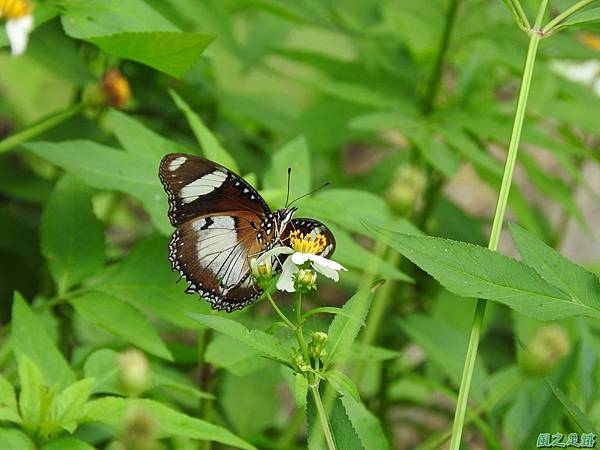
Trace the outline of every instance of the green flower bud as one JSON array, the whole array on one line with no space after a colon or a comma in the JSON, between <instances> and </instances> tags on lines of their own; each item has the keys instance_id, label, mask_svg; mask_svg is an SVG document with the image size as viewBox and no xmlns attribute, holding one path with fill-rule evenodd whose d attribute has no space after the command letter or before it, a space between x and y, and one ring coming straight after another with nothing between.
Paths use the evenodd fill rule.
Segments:
<instances>
[{"instance_id":1,"label":"green flower bud","mask_svg":"<svg viewBox=\"0 0 600 450\"><path fill-rule=\"evenodd\" d=\"M300 269L294 277L294 286L297 291L304 292L316 289L316 285L317 275L313 270L309 269Z\"/></svg>"},{"instance_id":2,"label":"green flower bud","mask_svg":"<svg viewBox=\"0 0 600 450\"><path fill-rule=\"evenodd\" d=\"M527 348L522 357L522 365L525 372L531 375L546 375L553 371L562 359L570 353L571 346L569 337L562 327L555 325L547 325L539 328Z\"/></svg>"},{"instance_id":3,"label":"green flower bud","mask_svg":"<svg viewBox=\"0 0 600 450\"><path fill-rule=\"evenodd\" d=\"M145 391L149 386L149 377L150 377L148 361L144 353L138 350L133 349L121 353L118 358L119 374L122 388L126 395L134 397L139 395Z\"/></svg>"},{"instance_id":4,"label":"green flower bud","mask_svg":"<svg viewBox=\"0 0 600 450\"><path fill-rule=\"evenodd\" d=\"M306 362L302 354L297 351L294 348L293 352L294 352L293 358L292 358L294 366L295 366L297 371L302 373L306 372L310 369L310 365Z\"/></svg>"},{"instance_id":5,"label":"green flower bud","mask_svg":"<svg viewBox=\"0 0 600 450\"><path fill-rule=\"evenodd\" d=\"M250 263L251 273L259 285L263 288L267 287L272 279L274 274L273 273L271 258L267 258L259 263L256 258L251 258Z\"/></svg>"},{"instance_id":6,"label":"green flower bud","mask_svg":"<svg viewBox=\"0 0 600 450\"><path fill-rule=\"evenodd\" d=\"M121 447L128 450L153 450L158 449L158 425L154 416L145 410L139 408L135 408L128 411L124 419L124 423L123 436L120 441Z\"/></svg>"},{"instance_id":7,"label":"green flower bud","mask_svg":"<svg viewBox=\"0 0 600 450\"><path fill-rule=\"evenodd\" d=\"M408 213L414 209L417 201L424 189L426 184L426 178L421 170L411 165L402 165L397 170L385 195L391 207L399 213L403 214Z\"/></svg>"},{"instance_id":8,"label":"green flower bud","mask_svg":"<svg viewBox=\"0 0 600 450\"><path fill-rule=\"evenodd\" d=\"M309 352L311 356L316 359L321 358L319 357L325 356L326 353L324 349L326 343L328 339L328 334L321 332L313 332L311 335L312 340L309 346Z\"/></svg>"}]
</instances>

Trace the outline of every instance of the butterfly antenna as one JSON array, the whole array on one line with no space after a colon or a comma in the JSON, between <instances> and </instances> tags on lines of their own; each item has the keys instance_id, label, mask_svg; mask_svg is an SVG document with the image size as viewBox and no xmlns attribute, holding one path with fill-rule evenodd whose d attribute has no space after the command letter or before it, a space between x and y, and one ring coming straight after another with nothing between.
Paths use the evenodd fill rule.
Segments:
<instances>
[{"instance_id":1,"label":"butterfly antenna","mask_svg":"<svg viewBox=\"0 0 600 450\"><path fill-rule=\"evenodd\" d=\"M287 208L289 199L290 189L291 171L292 170L291 167L288 167L287 186L287 190L286 199L285 208Z\"/></svg>"},{"instance_id":2,"label":"butterfly antenna","mask_svg":"<svg viewBox=\"0 0 600 450\"><path fill-rule=\"evenodd\" d=\"M303 198L313 194L330 185L332 183L328 181L321 186L295 199L291 202L290 202L288 206L286 203L286 209L289 205L290 206L297 201Z\"/></svg>"}]
</instances>

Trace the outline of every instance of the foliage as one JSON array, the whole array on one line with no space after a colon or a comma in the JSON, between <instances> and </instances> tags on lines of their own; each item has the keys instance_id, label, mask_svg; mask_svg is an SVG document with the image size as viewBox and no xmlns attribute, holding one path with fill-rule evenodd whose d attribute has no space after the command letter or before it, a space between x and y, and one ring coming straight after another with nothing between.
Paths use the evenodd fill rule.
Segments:
<instances>
[{"instance_id":1,"label":"foliage","mask_svg":"<svg viewBox=\"0 0 600 450\"><path fill-rule=\"evenodd\" d=\"M598 79L572 81L567 73L580 62L598 60L600 11L597 1L555 0L544 16L546 1L406 0L287 1L283 0L134 0L108 1L34 0L35 24L24 56L10 57L3 21L0 30L0 443L13 449L169 449L214 448L331 449L440 448L451 436L454 405L469 405L457 427L471 430L466 447L532 449L539 432L591 432L600 429L599 350L600 284L597 259L572 261L561 254L571 227L597 248L597 227L579 200L582 194L598 202L597 182L585 174L598 165ZM332 185L296 202L299 216L322 220L337 238L334 259L348 268L337 285L319 277L318 290L295 298L277 292L232 316L212 312L207 302L187 295L168 262L168 201L157 175L160 159L171 151L202 155L243 175L275 210L329 181ZM507 202L511 224L498 252L485 248L496 200ZM474 307L489 299L487 315L477 328L482 340L466 339ZM473 373L471 396L466 395L463 367L465 351ZM514 181L504 163L508 147L518 160ZM497 214L492 236L499 238L504 216ZM107 86L105 74L116 68L119 82ZM522 78L526 55L533 71ZM540 44L533 54L527 38ZM524 84L529 101L517 90Z\"/></svg>"}]
</instances>

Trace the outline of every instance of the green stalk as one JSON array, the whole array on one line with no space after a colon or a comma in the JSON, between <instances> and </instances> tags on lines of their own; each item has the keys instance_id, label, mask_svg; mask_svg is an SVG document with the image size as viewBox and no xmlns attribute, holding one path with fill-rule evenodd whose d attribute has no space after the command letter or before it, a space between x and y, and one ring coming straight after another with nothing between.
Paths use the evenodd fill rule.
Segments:
<instances>
[{"instance_id":1,"label":"green stalk","mask_svg":"<svg viewBox=\"0 0 600 450\"><path fill-rule=\"evenodd\" d=\"M543 27L542 32L543 34L547 34L553 32L555 27L563 22L568 18L582 9L597 0L582 0L577 3L552 19L548 24Z\"/></svg>"},{"instance_id":2,"label":"green stalk","mask_svg":"<svg viewBox=\"0 0 600 450\"><path fill-rule=\"evenodd\" d=\"M29 140L58 125L81 111L86 106L82 103L77 103L69 108L56 114L50 116L33 125L10 136L0 141L0 153L6 152L19 145Z\"/></svg>"},{"instance_id":3,"label":"green stalk","mask_svg":"<svg viewBox=\"0 0 600 450\"><path fill-rule=\"evenodd\" d=\"M265 289L265 293L267 298L275 312L276 312L286 325L289 328L293 330L297 328L296 327L279 308L273 299L270 292L269 291Z\"/></svg>"},{"instance_id":4,"label":"green stalk","mask_svg":"<svg viewBox=\"0 0 600 450\"><path fill-rule=\"evenodd\" d=\"M435 63L433 72L428 85L423 104L422 111L425 115L429 114L432 112L438 88L441 81L441 77L446 53L449 46L451 33L456 17L460 1L461 0L451 0L448 10L445 25Z\"/></svg>"},{"instance_id":5,"label":"green stalk","mask_svg":"<svg viewBox=\"0 0 600 450\"><path fill-rule=\"evenodd\" d=\"M323 405L319 391L317 386L310 385L310 390L314 400L316 406L322 429L324 433L327 444L328 450L336 450L336 447L334 439L328 423L327 414Z\"/></svg>"},{"instance_id":6,"label":"green stalk","mask_svg":"<svg viewBox=\"0 0 600 450\"><path fill-rule=\"evenodd\" d=\"M514 121L503 178L493 222L488 248L496 252L499 243L513 174L517 156L520 139L539 42L543 35L539 32L541 22L546 10L548 0L542 0L539 8L534 27L529 33L529 44ZM450 450L459 450L470 388L486 306L486 301L479 298L475 311L466 355L453 424Z\"/></svg>"}]
</instances>

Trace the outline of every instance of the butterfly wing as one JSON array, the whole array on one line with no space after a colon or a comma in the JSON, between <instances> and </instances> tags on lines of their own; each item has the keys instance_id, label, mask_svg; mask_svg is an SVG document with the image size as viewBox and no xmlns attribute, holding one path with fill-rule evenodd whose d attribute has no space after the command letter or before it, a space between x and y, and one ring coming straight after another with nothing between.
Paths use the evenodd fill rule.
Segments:
<instances>
[{"instance_id":1,"label":"butterfly wing","mask_svg":"<svg viewBox=\"0 0 600 450\"><path fill-rule=\"evenodd\" d=\"M173 153L165 156L161 162L159 170L159 177L168 196L169 202L169 219L172 225L176 227L193 218L208 215L214 215L230 211L242 211L256 216L260 219L265 215L271 213L269 207L256 190L238 175L224 167L214 162L201 157L179 153Z\"/></svg>"},{"instance_id":2,"label":"butterfly wing","mask_svg":"<svg viewBox=\"0 0 600 450\"><path fill-rule=\"evenodd\" d=\"M249 266L249 257L261 252L261 246L257 243L255 230L248 225L248 218L240 215L217 215L193 219L180 226L173 235L169 247L169 258L173 266L188 282L187 293L197 293L208 301L214 309L231 311L242 308L251 303L263 292L256 284Z\"/></svg>"},{"instance_id":3,"label":"butterfly wing","mask_svg":"<svg viewBox=\"0 0 600 450\"><path fill-rule=\"evenodd\" d=\"M332 232L322 223L314 219L306 218L293 218L283 231L281 240L282 244L289 246L289 234L293 231L298 230L305 235L312 234L313 240L317 234L322 234L326 239L327 243L324 249L318 254L324 257L329 257L334 253L336 245L335 239Z\"/></svg>"},{"instance_id":4,"label":"butterfly wing","mask_svg":"<svg viewBox=\"0 0 600 450\"><path fill-rule=\"evenodd\" d=\"M159 175L169 199L169 220L177 228L172 237L169 247L169 258L173 268L189 283L186 292L199 294L207 300L214 309L233 311L252 303L262 292L253 279L249 265L249 259L259 254L271 243L257 238L260 230L260 225L271 212L258 192L240 177L226 168L206 159L186 154L176 153L165 156L160 164Z\"/></svg>"}]
</instances>

